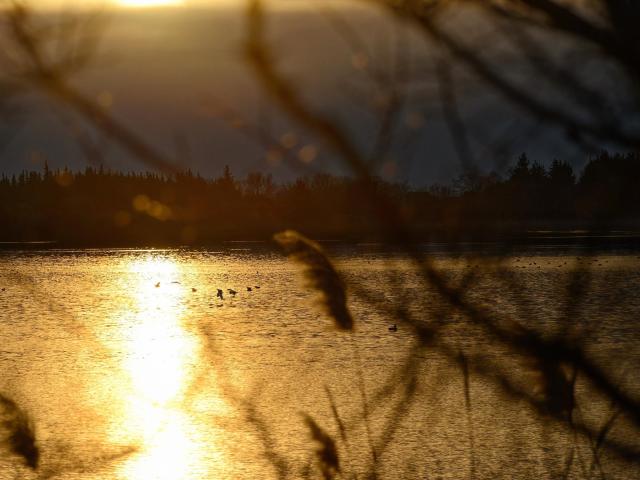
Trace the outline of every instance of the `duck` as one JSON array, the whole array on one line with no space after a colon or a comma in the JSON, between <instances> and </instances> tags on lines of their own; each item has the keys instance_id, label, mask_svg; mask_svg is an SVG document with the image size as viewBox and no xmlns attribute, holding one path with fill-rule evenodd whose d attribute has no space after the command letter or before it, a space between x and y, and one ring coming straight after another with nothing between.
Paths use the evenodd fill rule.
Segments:
<instances>
[{"instance_id":1,"label":"duck","mask_svg":"<svg viewBox=\"0 0 640 480\"><path fill-rule=\"evenodd\" d=\"M395 324L394 324L387 329L391 332L396 332L398 329L397 325Z\"/></svg>"},{"instance_id":2,"label":"duck","mask_svg":"<svg viewBox=\"0 0 640 480\"><path fill-rule=\"evenodd\" d=\"M195 293L196 291L197 293L197 289L193 287L192 286L191 291Z\"/></svg>"},{"instance_id":3,"label":"duck","mask_svg":"<svg viewBox=\"0 0 640 480\"><path fill-rule=\"evenodd\" d=\"M247 291L250 292L252 291L252 288L251 287L247 287Z\"/></svg>"},{"instance_id":4,"label":"duck","mask_svg":"<svg viewBox=\"0 0 640 480\"><path fill-rule=\"evenodd\" d=\"M217 294L216 296L222 300L224 300L223 294L223 290L218 288L217 290Z\"/></svg>"},{"instance_id":5,"label":"duck","mask_svg":"<svg viewBox=\"0 0 640 480\"><path fill-rule=\"evenodd\" d=\"M157 282L154 286L156 287L154 288L159 288L160 286L160 282Z\"/></svg>"},{"instance_id":6,"label":"duck","mask_svg":"<svg viewBox=\"0 0 640 480\"><path fill-rule=\"evenodd\" d=\"M235 296L237 293L238 292L232 289L228 289L228 293L232 295L233 296Z\"/></svg>"}]
</instances>

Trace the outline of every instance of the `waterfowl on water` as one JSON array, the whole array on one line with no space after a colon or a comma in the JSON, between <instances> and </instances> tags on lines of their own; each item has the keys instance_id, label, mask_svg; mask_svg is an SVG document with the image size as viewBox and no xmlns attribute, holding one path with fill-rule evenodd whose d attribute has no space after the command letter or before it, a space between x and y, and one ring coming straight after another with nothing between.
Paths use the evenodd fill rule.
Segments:
<instances>
[{"instance_id":1,"label":"waterfowl on water","mask_svg":"<svg viewBox=\"0 0 640 480\"><path fill-rule=\"evenodd\" d=\"M217 298L221 298L219 299L224 300L223 294L223 290L222 290L218 288L217 291Z\"/></svg>"},{"instance_id":2,"label":"waterfowl on water","mask_svg":"<svg viewBox=\"0 0 640 480\"><path fill-rule=\"evenodd\" d=\"M251 287L247 287L247 291L250 292L252 291L252 288Z\"/></svg>"},{"instance_id":3,"label":"waterfowl on water","mask_svg":"<svg viewBox=\"0 0 640 480\"><path fill-rule=\"evenodd\" d=\"M391 332L396 332L398 329L396 324L394 324L387 329Z\"/></svg>"},{"instance_id":4,"label":"waterfowl on water","mask_svg":"<svg viewBox=\"0 0 640 480\"><path fill-rule=\"evenodd\" d=\"M197 289L193 287L191 289L192 292L197 292Z\"/></svg>"},{"instance_id":5,"label":"waterfowl on water","mask_svg":"<svg viewBox=\"0 0 640 480\"><path fill-rule=\"evenodd\" d=\"M159 288L160 286L160 282L158 282L155 284L155 288Z\"/></svg>"},{"instance_id":6,"label":"waterfowl on water","mask_svg":"<svg viewBox=\"0 0 640 480\"><path fill-rule=\"evenodd\" d=\"M237 293L238 292L232 289L228 289L228 293L232 295L233 296L235 296Z\"/></svg>"}]
</instances>

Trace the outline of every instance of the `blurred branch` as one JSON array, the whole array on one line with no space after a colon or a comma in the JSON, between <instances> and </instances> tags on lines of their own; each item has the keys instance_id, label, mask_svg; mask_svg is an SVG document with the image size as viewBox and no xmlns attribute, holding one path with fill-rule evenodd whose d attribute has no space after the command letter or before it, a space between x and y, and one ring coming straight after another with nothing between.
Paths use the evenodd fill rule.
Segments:
<instances>
[{"instance_id":1,"label":"blurred branch","mask_svg":"<svg viewBox=\"0 0 640 480\"><path fill-rule=\"evenodd\" d=\"M502 5L497 1L486 2L485 7L510 20L521 22L547 29L552 29L579 39L597 46L608 55L621 63L630 74L640 80L640 48L637 42L637 29L630 20L637 17L639 11L637 2L610 0L597 1L593 3L598 5L602 21L597 23L570 6L554 0L511 0ZM520 9L520 6L528 7L529 11Z\"/></svg>"},{"instance_id":2,"label":"blurred branch","mask_svg":"<svg viewBox=\"0 0 640 480\"><path fill-rule=\"evenodd\" d=\"M369 169L366 157L349 137L337 120L332 119L310 110L295 88L276 71L273 64L273 57L264 40L264 14L260 0L251 0L249 11L249 34L247 42L247 52L250 62L262 84L275 101L293 118L324 141L333 151L339 155L360 181L372 203L373 208L382 220L381 225L389 240L409 243L410 234L401 221L402 217L392 203L378 191Z\"/></svg>"},{"instance_id":3,"label":"blurred branch","mask_svg":"<svg viewBox=\"0 0 640 480\"><path fill-rule=\"evenodd\" d=\"M247 53L253 67L267 90L285 111L312 131L320 132L327 143L347 161L349 166L359 177L365 181L369 179L369 172L358 149L344 133L340 127L335 126L335 121L309 111L295 89L276 72L273 67L273 55L267 50L264 40L264 14L260 0L251 0L249 11L249 35L247 43Z\"/></svg>"},{"instance_id":4,"label":"blurred branch","mask_svg":"<svg viewBox=\"0 0 640 480\"><path fill-rule=\"evenodd\" d=\"M344 283L333 265L324 252L320 245L308 239L295 231L286 231L275 234L274 239L288 257L303 267L306 279L310 287L320 293L322 306L333 320L337 329L347 331L353 330L353 318L347 306L347 295Z\"/></svg>"},{"instance_id":5,"label":"blurred branch","mask_svg":"<svg viewBox=\"0 0 640 480\"><path fill-rule=\"evenodd\" d=\"M23 60L17 68L18 72L14 76L70 108L135 158L164 173L171 175L178 171L177 164L116 119L103 107L79 91L70 84L67 77L77 69L87 64L93 53L97 40L89 41L88 45L78 52L71 53L56 61L46 61L45 47L48 37L39 31L35 23L34 14L23 3L14 3L4 15L10 41L19 53L18 58ZM63 30L76 26L76 21L59 26ZM96 26L90 21L88 26Z\"/></svg>"},{"instance_id":6,"label":"blurred branch","mask_svg":"<svg viewBox=\"0 0 640 480\"><path fill-rule=\"evenodd\" d=\"M640 423L640 401L617 387L605 372L593 362L581 347L559 338L547 339L514 319L498 315L493 309L479 305L462 290L451 284L413 244L409 228L402 220L402 216L390 200L379 194L372 186L371 175L364 157L338 122L312 110L303 100L297 89L280 75L274 66L274 56L266 45L264 30L264 14L259 0L253 0L250 5L247 49L251 63L261 83L285 112L328 144L363 183L369 199L375 206L387 238L398 241L418 267L426 284L434 286L436 291L451 307L464 315L471 325L479 326L487 335L532 360L538 365L548 389L547 398L539 400L520 390L504 373L498 375L486 368L478 368L479 372L491 378L520 398L525 398L542 413L551 413L559 421L566 420L566 412L572 409L572 393L568 393L571 383L562 373L562 365L569 365L583 373L597 389L624 410L637 427ZM416 23L426 35L442 44L456 57L472 67L474 71L517 103L549 121L604 139L616 139L621 143L633 145L636 140L610 125L592 125L558 110L554 106L533 98L528 91L512 83L478 57L475 52L464 46L440 29L435 23L425 2L394 2L394 12ZM610 442L606 445L629 460L636 452L624 445ZM575 425L576 429L586 435L592 434L587 426ZM450 358L459 358L459 352L451 352Z\"/></svg>"},{"instance_id":7,"label":"blurred branch","mask_svg":"<svg viewBox=\"0 0 640 480\"><path fill-rule=\"evenodd\" d=\"M0 425L4 438L2 442L9 450L13 454L21 458L26 466L34 471L38 468L40 460L40 450L36 442L36 435L31 417L19 407L12 399L0 394Z\"/></svg>"},{"instance_id":8,"label":"blurred branch","mask_svg":"<svg viewBox=\"0 0 640 480\"><path fill-rule=\"evenodd\" d=\"M404 19L418 28L427 39L443 47L453 56L511 102L538 117L565 129L573 135L590 136L603 142L613 142L628 148L637 148L640 144L640 134L626 131L621 123L611 123L606 116L586 122L580 115L567 112L555 104L541 99L537 93L530 87L519 85L480 54L479 46L467 46L439 24L434 8L426 8L427 2L416 0L403 0L396 2L377 0L383 5L400 18ZM567 8L548 0L515 0L511 2L502 2L506 5L524 4L536 9L537 14L544 14L549 24L565 33L574 35L580 40L597 43L609 54L634 73L638 67L638 57L626 47L622 48L619 41L614 39L611 33L591 24ZM493 7L493 2L480 3L466 2L481 8ZM515 18L537 18L535 15L524 17L518 13ZM571 90L571 84L567 84L566 89ZM441 9L443 4L434 3ZM521 9L514 9L519 13Z\"/></svg>"}]
</instances>

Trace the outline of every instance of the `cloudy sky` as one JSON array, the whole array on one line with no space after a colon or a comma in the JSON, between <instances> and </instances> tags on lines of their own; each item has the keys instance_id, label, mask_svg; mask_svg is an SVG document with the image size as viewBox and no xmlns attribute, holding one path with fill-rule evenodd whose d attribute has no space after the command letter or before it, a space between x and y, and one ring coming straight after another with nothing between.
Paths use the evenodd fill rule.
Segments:
<instances>
[{"instance_id":1,"label":"cloudy sky","mask_svg":"<svg viewBox=\"0 0 640 480\"><path fill-rule=\"evenodd\" d=\"M91 65L72 77L73 84L88 96L105 105L114 117L187 168L216 177L227 163L239 177L254 169L270 173L285 181L309 169L344 173L342 165L314 138L284 118L263 93L242 52L246 34L246 4L242 1L172 1L170 6L122 0L107 8L99 1L105 24L99 31L100 47ZM417 33L375 9L342 2L325 3L283 0L269 9L269 41L277 55L277 66L296 84L310 104L344 124L366 152L375 144L380 111L387 97L371 81L371 71L394 78L401 62L408 74L407 102L397 117L395 143L375 165L381 175L418 186L447 181L460 172L460 164L446 126L432 72L434 57ZM88 139L102 152L106 166L118 169L145 169L140 163L97 134L62 105L36 95L24 95L18 99L19 114L4 123L0 170L11 174L24 168L40 168L45 157L52 167L82 168L87 160L81 145ZM462 116L479 132L472 142L478 164L485 170L505 168L505 162L526 149L534 159L545 163L568 150L562 138L537 127L494 95L463 80L458 94ZM317 153L294 168L266 155L264 145L253 135L234 128L234 114L246 124L267 132L274 140L292 144L293 154L310 144ZM43 0L31 3L48 23L62 15L49 9L71 3ZM348 36L355 35L362 44L356 49ZM507 135L497 154L492 147Z\"/></svg>"}]
</instances>

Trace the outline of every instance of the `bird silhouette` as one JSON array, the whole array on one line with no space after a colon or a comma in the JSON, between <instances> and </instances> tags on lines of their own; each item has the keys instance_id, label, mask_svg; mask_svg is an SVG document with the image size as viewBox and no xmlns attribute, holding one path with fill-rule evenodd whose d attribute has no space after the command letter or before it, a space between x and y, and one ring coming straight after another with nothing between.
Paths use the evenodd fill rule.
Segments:
<instances>
[{"instance_id":1,"label":"bird silhouette","mask_svg":"<svg viewBox=\"0 0 640 480\"><path fill-rule=\"evenodd\" d=\"M158 282L155 284L155 288L159 288L160 286L160 282Z\"/></svg>"},{"instance_id":2,"label":"bird silhouette","mask_svg":"<svg viewBox=\"0 0 640 480\"><path fill-rule=\"evenodd\" d=\"M219 299L224 300L223 294L223 290L219 289L217 289L217 298L221 298Z\"/></svg>"},{"instance_id":3,"label":"bird silhouette","mask_svg":"<svg viewBox=\"0 0 640 480\"><path fill-rule=\"evenodd\" d=\"M232 289L228 289L228 293L232 295L233 296L235 296L237 293L238 292Z\"/></svg>"},{"instance_id":4,"label":"bird silhouette","mask_svg":"<svg viewBox=\"0 0 640 480\"><path fill-rule=\"evenodd\" d=\"M197 289L193 287L191 289L192 292L197 292Z\"/></svg>"},{"instance_id":5,"label":"bird silhouette","mask_svg":"<svg viewBox=\"0 0 640 480\"><path fill-rule=\"evenodd\" d=\"M247 287L247 291L250 292L252 291L252 288L251 287Z\"/></svg>"},{"instance_id":6,"label":"bird silhouette","mask_svg":"<svg viewBox=\"0 0 640 480\"><path fill-rule=\"evenodd\" d=\"M387 329L391 332L396 332L398 329L396 324L394 324Z\"/></svg>"}]
</instances>

